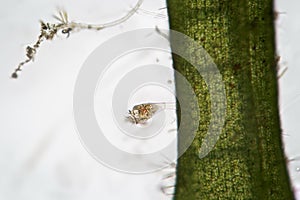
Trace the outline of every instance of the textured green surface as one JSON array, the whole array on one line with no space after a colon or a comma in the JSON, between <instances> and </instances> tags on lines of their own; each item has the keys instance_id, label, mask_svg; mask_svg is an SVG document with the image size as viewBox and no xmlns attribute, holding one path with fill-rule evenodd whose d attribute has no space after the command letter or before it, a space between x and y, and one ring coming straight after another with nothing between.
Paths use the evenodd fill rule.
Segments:
<instances>
[{"instance_id":1,"label":"textured green surface","mask_svg":"<svg viewBox=\"0 0 300 200\"><path fill-rule=\"evenodd\" d=\"M286 169L285 160L282 148L278 109L274 35L272 1L268 0L217 0L167 0L171 29L181 32L195 39L211 56L222 74L226 90L227 99L226 120L222 133L214 149L203 159L198 159L198 154L203 138L206 134L210 118L210 98L205 82L195 71L191 65L177 56L173 56L175 69L184 74L192 85L198 98L199 107L201 118L196 120L200 123L195 139L190 147L178 161L177 172L177 180L174 199L178 200L219 199L257 199L288 200L293 198ZM176 85L177 94L189 99L178 85ZM183 109L192 109L194 105ZM179 137L184 134L179 132ZM180 126L189 126L184 124Z\"/></svg>"}]
</instances>

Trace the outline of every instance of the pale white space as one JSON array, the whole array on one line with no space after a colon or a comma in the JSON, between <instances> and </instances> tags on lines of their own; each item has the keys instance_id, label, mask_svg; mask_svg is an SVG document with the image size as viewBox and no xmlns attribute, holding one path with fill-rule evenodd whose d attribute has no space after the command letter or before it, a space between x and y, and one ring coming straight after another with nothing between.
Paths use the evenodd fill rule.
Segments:
<instances>
[{"instance_id":1,"label":"pale white space","mask_svg":"<svg viewBox=\"0 0 300 200\"><path fill-rule=\"evenodd\" d=\"M123 117L123 120L119 121L116 118L112 110L112 99L120 80L133 70L140 66L144 66L149 67L157 65L159 68L171 66L170 53L152 49L154 50L142 50L132 51L127 54L120 57L110 64L99 79L98 87L95 92L95 112L99 126L102 130L106 138L116 147L129 153L138 154L143 154L156 152L163 148L164 148L177 139L176 132L170 133L170 130L176 129L176 106L175 88L173 84L171 86L171 90L167 90L170 86L169 81L174 82L172 69L169 74L163 74L165 81L161 85L154 82L147 83L141 85L137 85L135 89L131 91L120 91L129 93L129 99L121 99L118 101L127 101L122 111L116 114ZM143 131L156 125L157 119L155 119L156 115L163 114L159 113L153 116L153 120L149 120L147 123L140 125L129 123L125 116L128 115L128 109L132 109L134 105L142 104L140 103L156 103L164 114L163 118L165 122L162 126L151 134L143 137ZM138 76L155 76L159 75L156 73L151 75L146 73L142 73ZM159 58L160 62L158 66L157 59ZM163 104L165 103L170 105L167 107ZM110 125L114 123L114 127ZM134 132L137 134L130 134Z\"/></svg>"},{"instance_id":2,"label":"pale white space","mask_svg":"<svg viewBox=\"0 0 300 200\"><path fill-rule=\"evenodd\" d=\"M279 13L276 22L275 20L276 30L277 53L280 57L279 66L279 74L283 72L286 67L286 71L279 80L280 104L280 109L284 146L291 179L297 199L300 199L300 125L300 86L300 80L299 76L300 74L300 50L299 46L300 44L300 20L299 22L300 14L299 10L300 8L300 2L296 0L291 0L287 1L283 0L275 0L275 10Z\"/></svg>"},{"instance_id":3,"label":"pale white space","mask_svg":"<svg viewBox=\"0 0 300 200\"><path fill-rule=\"evenodd\" d=\"M161 191L162 187L174 184L173 180L164 178L174 171L174 166L151 174L136 175L121 173L110 169L97 162L86 150L81 143L74 124L72 103L74 87L77 75L82 65L92 51L102 43L113 36L123 32L140 28L152 28L157 27L168 29L167 9L159 9L166 7L164 0L144 0L141 9L127 21L120 25L99 31L82 31L72 34L67 40L64 35L52 41L45 41L38 51L35 61L25 66L18 80L10 80L10 75L19 62L25 58L25 49L27 45L32 45L36 40L40 30L39 19L48 22L55 22L52 16L60 6L68 12L70 21L97 23L105 23L121 18L136 4L137 0L84 0L79 1L67 0L45 0L41 1L29 0L12 0L10 1L2 1L0 9L0 24L1 28L0 37L1 48L0 71L0 89L1 93L0 102L0 199L11 200L54 200L94 200L98 199L117 200L123 199L136 200L171 199L171 195L166 195ZM172 189L166 192L172 193Z\"/></svg>"}]
</instances>

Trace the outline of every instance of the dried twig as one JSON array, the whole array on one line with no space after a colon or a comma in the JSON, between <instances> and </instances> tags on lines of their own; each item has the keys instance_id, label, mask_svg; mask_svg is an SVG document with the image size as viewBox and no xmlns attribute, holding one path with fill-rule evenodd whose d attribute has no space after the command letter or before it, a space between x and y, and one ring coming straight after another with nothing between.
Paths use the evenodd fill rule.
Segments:
<instances>
[{"instance_id":1,"label":"dried twig","mask_svg":"<svg viewBox=\"0 0 300 200\"><path fill-rule=\"evenodd\" d=\"M50 23L46 23L40 20L40 27L41 25L40 34L37 40L33 46L26 46L26 54L27 58L24 61L20 62L18 66L12 74L11 77L14 78L18 78L18 74L22 69L23 66L28 63L33 61L38 49L43 41L48 40L52 40L57 34L59 32L66 35L67 39L72 31L78 31L87 29L90 30L97 30L97 31L120 24L124 22L130 18L139 8L144 0L139 0L135 6L135 7L130 10L126 15L119 19L108 23L100 24L90 24L74 22L69 22L68 16L67 12L63 10L59 10L57 15L52 16L59 22L54 24Z\"/></svg>"}]
</instances>

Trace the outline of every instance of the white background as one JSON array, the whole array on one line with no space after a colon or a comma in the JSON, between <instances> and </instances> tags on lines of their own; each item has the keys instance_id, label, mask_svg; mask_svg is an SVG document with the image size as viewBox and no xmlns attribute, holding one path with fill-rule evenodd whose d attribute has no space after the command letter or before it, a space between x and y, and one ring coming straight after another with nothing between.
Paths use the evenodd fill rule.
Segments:
<instances>
[{"instance_id":1,"label":"white background","mask_svg":"<svg viewBox=\"0 0 300 200\"><path fill-rule=\"evenodd\" d=\"M161 192L161 187L173 184L162 178L174 169L167 169L155 173L143 175L133 175L117 172L106 167L97 162L86 150L80 142L74 123L72 106L74 85L79 71L83 63L90 53L103 42L113 36L129 30L148 27L153 28L157 26L161 28L168 28L166 9L160 10L157 9L165 7L165 2L160 0L153 1L145 0L141 8L158 14L151 14L141 11L136 14L126 22L120 25L100 31L84 31L72 34L68 39L61 37L54 40L44 42L38 52L34 63L26 65L18 80L13 80L8 77L20 61L25 58L25 47L34 43L39 33L39 20L41 19L47 22L55 22L52 16L56 11L57 6L65 8L69 14L70 20L94 23L106 23L122 17L136 4L137 0L117 0L111 1L99 0L75 1L67 0L63 1L59 0L53 1L14 0L2 2L0 10L1 37L0 84L1 97L0 102L0 119L1 123L0 144L0 199L11 200L31 200L48 199L79 200L107 199L114 200L125 199L136 200L171 199Z\"/></svg>"},{"instance_id":2,"label":"white background","mask_svg":"<svg viewBox=\"0 0 300 200\"><path fill-rule=\"evenodd\" d=\"M298 20L300 16L299 7L300 9L300 2L296 0L291 0L287 1L281 0L275 0L275 9L279 14L277 20L275 21L276 29L277 49L277 53L280 57L279 66L279 75L287 68L286 72L282 76L279 80L280 104L280 111L282 123L282 136L284 140L287 163L289 167L290 176L294 186L294 189L300 200L300 147L299 143L300 139L300 125L299 121L300 117L300 81L299 77L300 67L300 50L299 46L300 42L300 21Z\"/></svg>"}]
</instances>

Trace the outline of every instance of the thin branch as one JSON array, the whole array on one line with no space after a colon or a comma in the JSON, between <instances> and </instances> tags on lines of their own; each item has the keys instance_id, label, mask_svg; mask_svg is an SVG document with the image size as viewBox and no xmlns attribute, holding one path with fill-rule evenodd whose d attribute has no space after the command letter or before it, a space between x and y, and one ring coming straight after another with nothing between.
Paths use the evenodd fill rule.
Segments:
<instances>
[{"instance_id":1,"label":"thin branch","mask_svg":"<svg viewBox=\"0 0 300 200\"><path fill-rule=\"evenodd\" d=\"M33 61L38 49L43 41L48 40L52 40L57 34L59 32L66 35L67 39L72 31L78 31L87 29L90 30L96 30L98 31L110 27L115 26L124 22L130 18L140 7L143 1L144 0L139 0L135 6L135 7L130 10L126 15L121 18L114 21L102 24L90 24L74 22L69 22L67 12L63 10L59 10L57 15L52 16L59 22L56 24L46 23L40 20L40 34L37 40L33 46L26 46L26 54L27 58L23 61L19 63L19 64L10 77L14 78L18 78L18 72L22 71L23 66L28 63Z\"/></svg>"}]
</instances>

